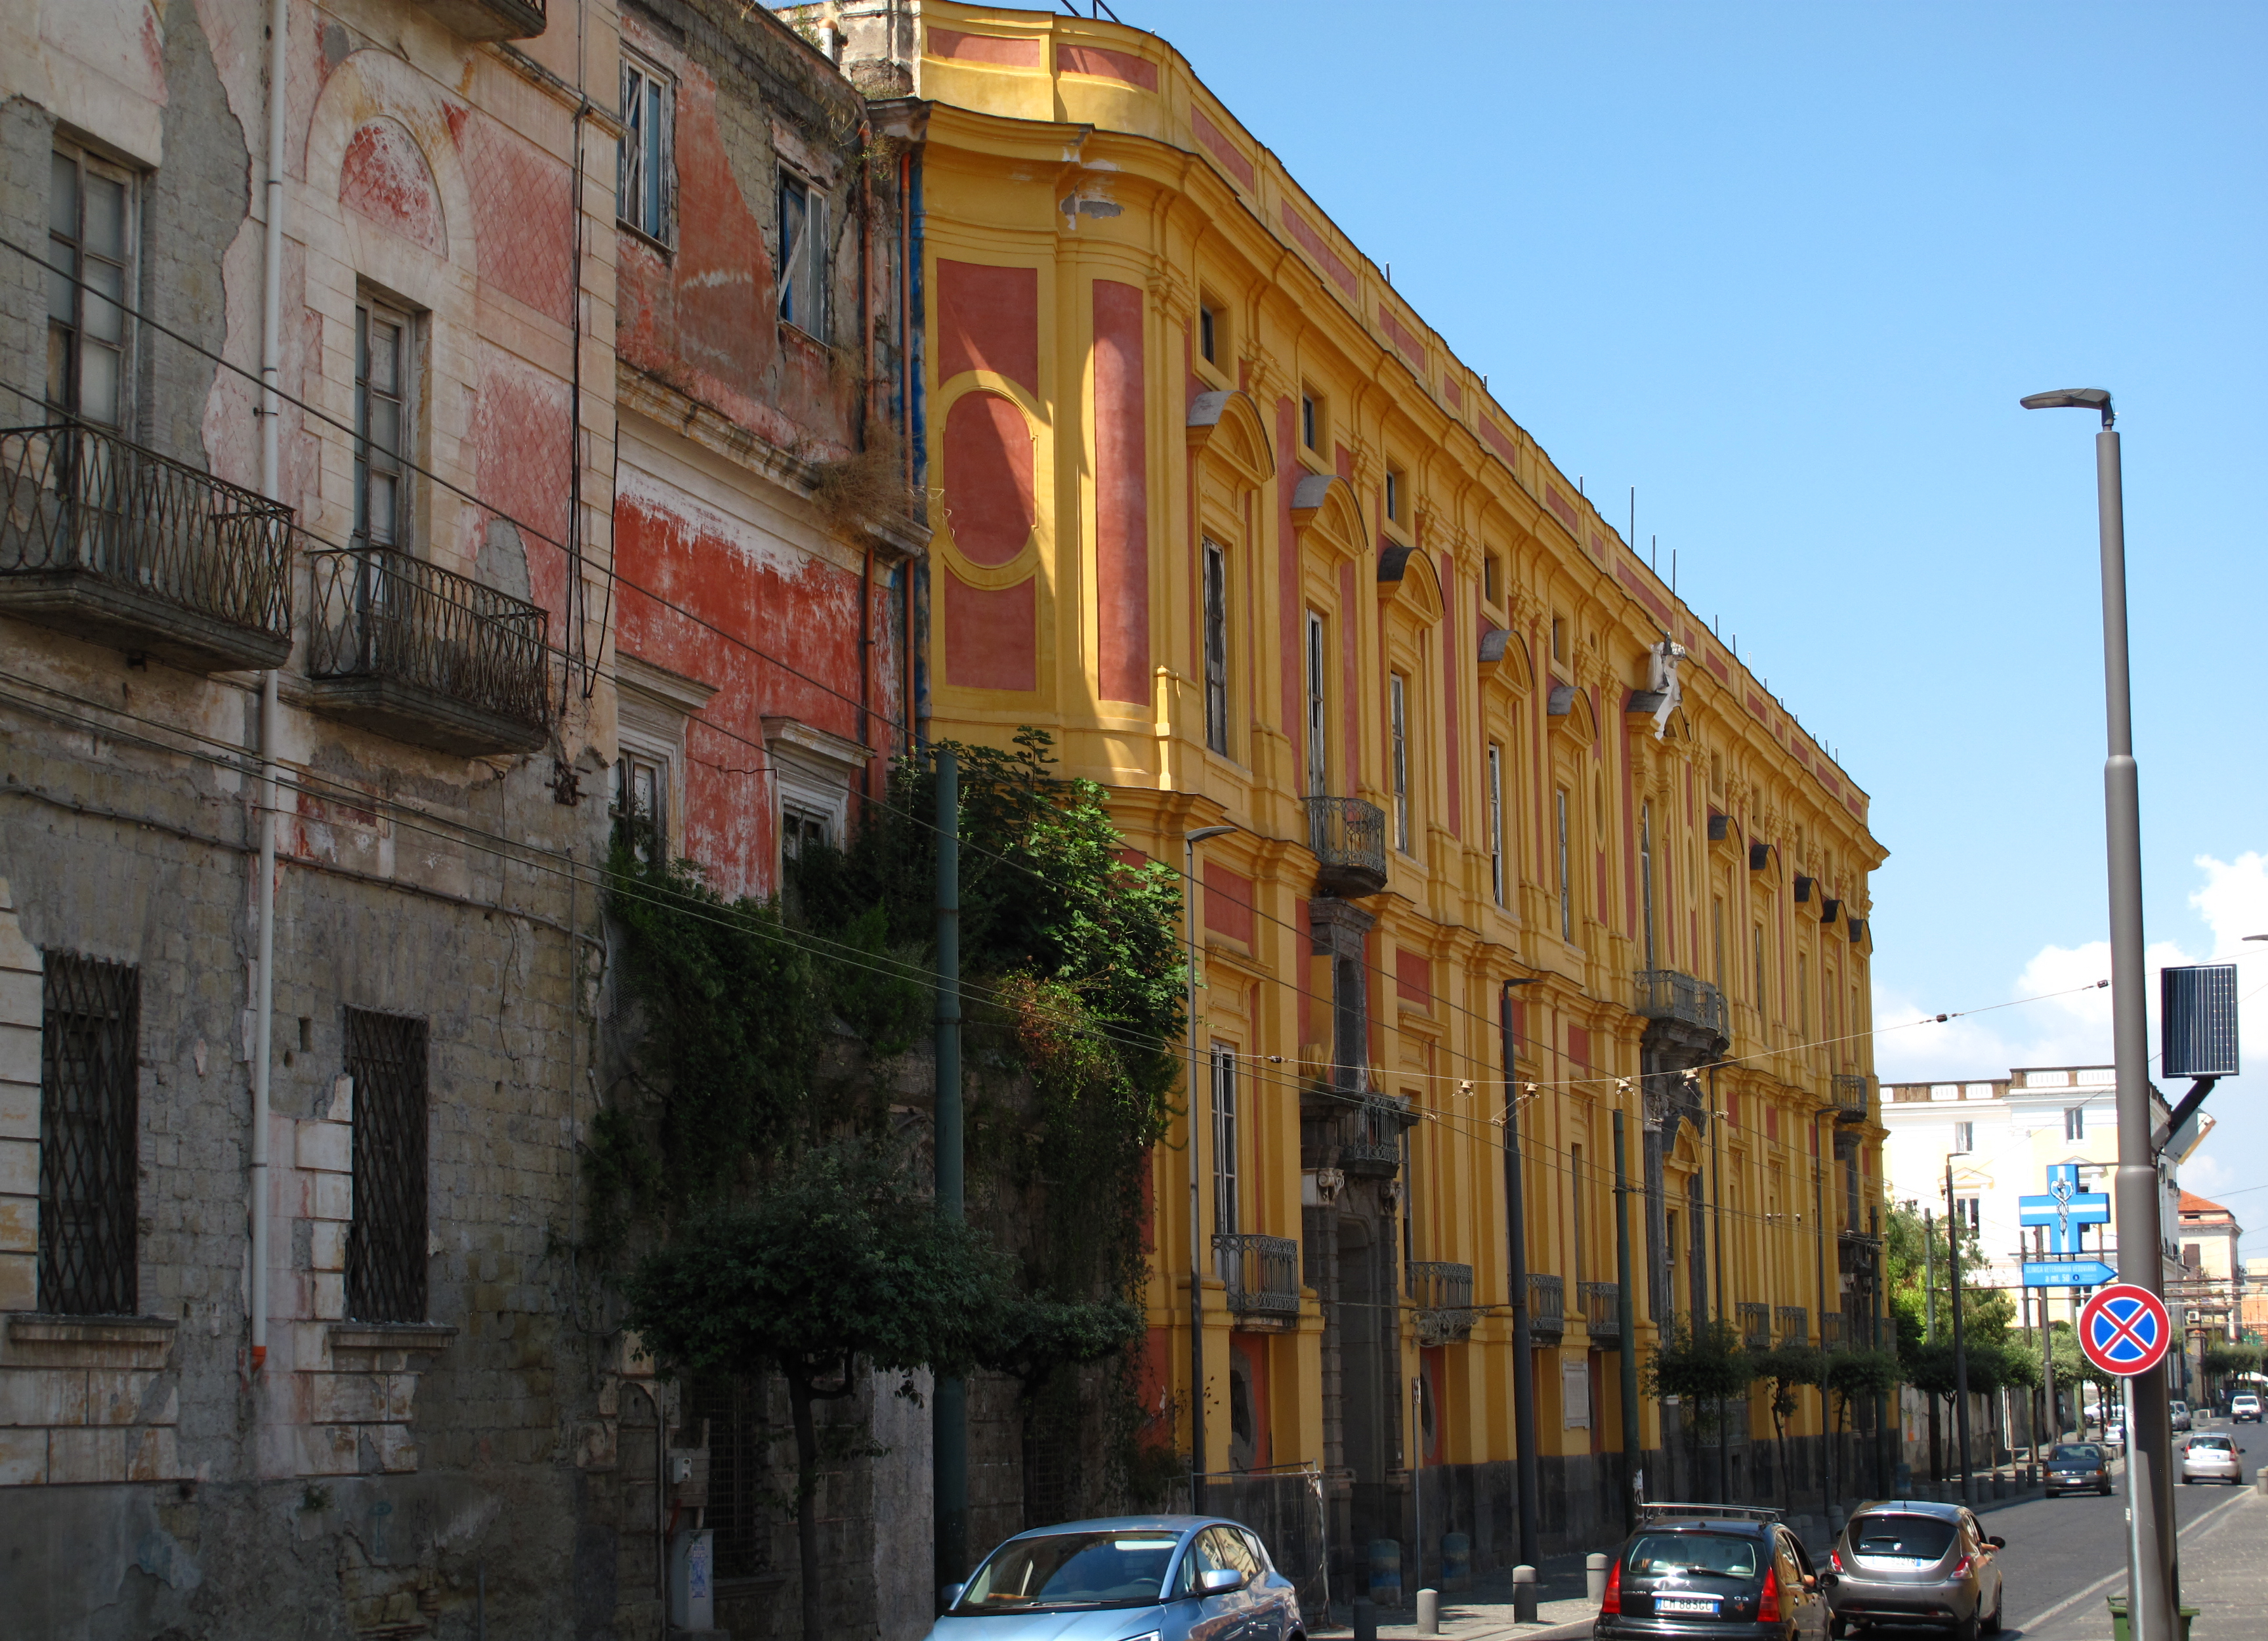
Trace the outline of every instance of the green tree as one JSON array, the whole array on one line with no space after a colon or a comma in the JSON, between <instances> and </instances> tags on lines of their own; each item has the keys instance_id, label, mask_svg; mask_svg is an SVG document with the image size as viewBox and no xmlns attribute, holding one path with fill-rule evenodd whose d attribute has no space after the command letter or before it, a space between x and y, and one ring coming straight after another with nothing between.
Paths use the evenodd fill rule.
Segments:
<instances>
[{"instance_id":1,"label":"green tree","mask_svg":"<svg viewBox=\"0 0 2268 1641\"><path fill-rule=\"evenodd\" d=\"M1793 1509L1793 1479L1786 1438L1787 1421L1799 1410L1800 1389L1822 1385L1826 1374L1826 1356L1815 1347L1799 1343L1785 1343L1752 1359L1755 1375L1768 1383L1768 1408L1773 1421L1784 1505Z\"/></svg>"},{"instance_id":2,"label":"green tree","mask_svg":"<svg viewBox=\"0 0 2268 1641\"><path fill-rule=\"evenodd\" d=\"M815 1501L821 1455L814 1403L852 1394L861 1362L884 1371L924 1368L954 1375L989 1363L991 1346L1017 1303L1008 1262L976 1229L942 1218L907 1184L902 1161L854 1141L806 1149L747 1201L696 1213L638 1264L622 1284L627 1324L663 1367L688 1372L779 1373L788 1389L799 1463L795 1493L805 1641L821 1641L824 1617Z\"/></svg>"}]
</instances>

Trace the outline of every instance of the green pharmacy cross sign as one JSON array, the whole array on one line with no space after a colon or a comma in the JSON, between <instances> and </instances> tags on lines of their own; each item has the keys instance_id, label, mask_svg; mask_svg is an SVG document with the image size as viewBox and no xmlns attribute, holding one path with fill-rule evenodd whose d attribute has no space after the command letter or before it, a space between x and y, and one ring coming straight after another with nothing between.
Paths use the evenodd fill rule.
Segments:
<instances>
[{"instance_id":1,"label":"green pharmacy cross sign","mask_svg":"<svg viewBox=\"0 0 2268 1641\"><path fill-rule=\"evenodd\" d=\"M2083 1247L2085 1227L2108 1225L2110 1216L2108 1194L2080 1190L2078 1164L2064 1163L2048 1166L2048 1193L2019 1197L2020 1222L2025 1227L2047 1227L2049 1248L2044 1255L2026 1258L2022 1263L2022 1284L2043 1287L2094 1287L2114 1278L2115 1268Z\"/></svg>"}]
</instances>

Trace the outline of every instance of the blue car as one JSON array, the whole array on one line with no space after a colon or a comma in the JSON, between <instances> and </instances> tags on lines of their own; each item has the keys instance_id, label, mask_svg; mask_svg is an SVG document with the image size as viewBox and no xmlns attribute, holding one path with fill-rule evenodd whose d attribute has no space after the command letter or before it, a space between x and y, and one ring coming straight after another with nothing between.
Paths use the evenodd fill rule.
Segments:
<instances>
[{"instance_id":1,"label":"blue car","mask_svg":"<svg viewBox=\"0 0 2268 1641\"><path fill-rule=\"evenodd\" d=\"M1256 1533L1232 1520L1205 1517L1149 1516L1091 1520L1035 1529L1002 1542L964 1585L947 1588L947 1609L930 1631L932 1641L1303 1641L1304 1631L1294 1586L1277 1571Z\"/></svg>"}]
</instances>

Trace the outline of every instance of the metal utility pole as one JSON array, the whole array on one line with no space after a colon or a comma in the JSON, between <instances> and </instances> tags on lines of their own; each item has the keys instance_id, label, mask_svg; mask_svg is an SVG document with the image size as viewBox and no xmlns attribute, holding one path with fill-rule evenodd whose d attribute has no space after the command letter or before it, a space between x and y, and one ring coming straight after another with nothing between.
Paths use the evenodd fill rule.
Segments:
<instances>
[{"instance_id":1,"label":"metal utility pole","mask_svg":"<svg viewBox=\"0 0 2268 1641\"><path fill-rule=\"evenodd\" d=\"M1937 1309L1934 1277L1934 1225L1932 1210L1924 1209L1926 1284L1925 1295L1926 1314L1926 1342L1933 1344L1937 1337Z\"/></svg>"},{"instance_id":2,"label":"metal utility pole","mask_svg":"<svg viewBox=\"0 0 2268 1641\"><path fill-rule=\"evenodd\" d=\"M1713 1294L1716 1325L1721 1336L1726 1324L1724 1284L1724 1248L1722 1222L1722 1182L1719 1146L1719 1125L1722 1115L1716 1104L1715 1066L1709 1067L1708 1088L1711 1148L1711 1267L1713 1277ZM1724 1398L1717 1399L1718 1447L1717 1462L1717 1503L1729 1503L1729 1438Z\"/></svg>"},{"instance_id":3,"label":"metal utility pole","mask_svg":"<svg viewBox=\"0 0 2268 1641\"><path fill-rule=\"evenodd\" d=\"M1540 1483L1536 1442L1533 1350L1524 1218L1524 1186L1519 1137L1519 1102L1514 1075L1516 1060L1511 997L1512 987L1532 982L1509 979L1500 990L1500 1020L1505 1083L1503 1117L1507 1224L1508 1284L1513 1322L1513 1367L1519 1555L1518 1564L1539 1565L1541 1558L1538 1528Z\"/></svg>"},{"instance_id":4,"label":"metal utility pole","mask_svg":"<svg viewBox=\"0 0 2268 1641\"><path fill-rule=\"evenodd\" d=\"M1813 1129L1815 1255L1819 1335L1822 1358L1828 1353L1826 1289L1824 1280L1824 1232L1825 1221L1819 1117L1840 1109L1831 1106L1814 1108L1811 1120ZM1835 1493L1835 1434L1832 1427L1831 1393L1823 1372L1821 1385L1822 1454L1822 1509L1831 1512Z\"/></svg>"},{"instance_id":5,"label":"metal utility pole","mask_svg":"<svg viewBox=\"0 0 2268 1641\"><path fill-rule=\"evenodd\" d=\"M1874 1269L1869 1283L1869 1349L1879 1352L1883 1347L1883 1301L1887 1271L1887 1251L1882 1233L1880 1207L1869 1206L1869 1229L1874 1243ZM1875 1395L1877 1495L1889 1497L1896 1488L1894 1439L1889 1417L1889 1402L1887 1392Z\"/></svg>"},{"instance_id":6,"label":"metal utility pole","mask_svg":"<svg viewBox=\"0 0 2268 1641\"><path fill-rule=\"evenodd\" d=\"M1237 831L1236 826L1223 824L1185 832L1184 926L1189 952L1184 1014L1188 1043L1187 1102L1189 1252L1189 1286L1190 1431L1190 1512L1203 1514L1202 1492L1205 1473L1204 1393L1203 1339L1202 1233L1203 1140L1206 1126L1206 1084L1201 1079L1197 994L1199 956L1195 850L1197 843Z\"/></svg>"},{"instance_id":7,"label":"metal utility pole","mask_svg":"<svg viewBox=\"0 0 2268 1641\"><path fill-rule=\"evenodd\" d=\"M1638 1520L1638 1491L1641 1459L1631 1243L1628 1218L1628 1187L1625 1168L1625 1114L1619 1107L1613 1112L1614 1186L1618 1292L1618 1338L1621 1417L1624 1464L1624 1509L1625 1533L1635 1532Z\"/></svg>"},{"instance_id":8,"label":"metal utility pole","mask_svg":"<svg viewBox=\"0 0 2268 1641\"><path fill-rule=\"evenodd\" d=\"M1945 1177L1945 1190L1948 1216L1948 1283L1952 1312L1955 1358L1956 1443L1958 1446L1962 1502L1973 1510L1975 1502L1970 1447L1970 1431L1958 1241L1960 1229L1955 1198L1952 1164L1948 1157Z\"/></svg>"},{"instance_id":9,"label":"metal utility pole","mask_svg":"<svg viewBox=\"0 0 2268 1641\"><path fill-rule=\"evenodd\" d=\"M2036 394L2021 401L2025 408L2080 408L2100 411L2095 445L2106 708L2105 813L2118 1144L2114 1205L2119 1227L2119 1277L2162 1298L2158 1170L2152 1144L2138 769L2133 747L2129 667L2120 441L2109 391L2093 387ZM2167 1374L2164 1364L2127 1380L2128 1461L2135 1507L2129 1602L2135 1641L2172 1641L2175 1620L2176 1548L2173 1529Z\"/></svg>"},{"instance_id":10,"label":"metal utility pole","mask_svg":"<svg viewBox=\"0 0 2268 1641\"><path fill-rule=\"evenodd\" d=\"M956 1222L965 1218L960 991L957 758L951 747L939 747L935 754L936 897L936 981L934 1130L936 1198L939 1216ZM933 1388L933 1490L936 1584L941 1589L961 1581L968 1572L967 1436L966 1384L958 1378L939 1377Z\"/></svg>"}]
</instances>

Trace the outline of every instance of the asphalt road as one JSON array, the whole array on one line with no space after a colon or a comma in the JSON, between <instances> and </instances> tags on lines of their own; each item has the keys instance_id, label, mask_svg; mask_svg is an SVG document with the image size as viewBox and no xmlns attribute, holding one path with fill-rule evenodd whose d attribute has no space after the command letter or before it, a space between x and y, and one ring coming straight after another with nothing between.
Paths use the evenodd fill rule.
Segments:
<instances>
[{"instance_id":1,"label":"asphalt road","mask_svg":"<svg viewBox=\"0 0 2268 1641\"><path fill-rule=\"evenodd\" d=\"M2100 1641L2110 1632L2104 1597L2124 1591L2126 1530L2124 1470L2117 1468L2112 1496L2084 1494L2002 1505L1979 1513L1987 1531L2007 1541L2001 1561L2006 1593L2004 1636L2035 1641ZM2209 1530L2225 1524L2240 1501L2249 1498L2255 1468L2268 1458L2268 1430L2250 1424L2235 1430L2243 1456L2245 1489L2210 1484L2174 1486L2176 1512L2186 1572L2192 1551ZM2218 1421L2199 1421L2198 1430L2229 1428ZM2207 1641L2201 1629L2196 1641Z\"/></svg>"}]
</instances>

